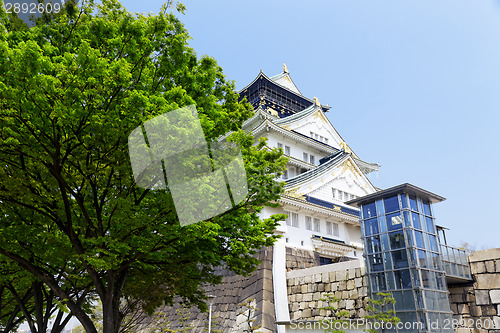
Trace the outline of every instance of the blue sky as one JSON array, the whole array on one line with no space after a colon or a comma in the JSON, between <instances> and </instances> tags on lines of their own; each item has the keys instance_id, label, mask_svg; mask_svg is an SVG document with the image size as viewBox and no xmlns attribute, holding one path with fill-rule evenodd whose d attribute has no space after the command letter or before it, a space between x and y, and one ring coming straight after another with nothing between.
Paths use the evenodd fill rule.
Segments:
<instances>
[{"instance_id":1,"label":"blue sky","mask_svg":"<svg viewBox=\"0 0 500 333\"><path fill-rule=\"evenodd\" d=\"M286 1L282 0L226 1L184 0L188 12L181 17L192 37L191 45L199 55L207 54L216 58L228 78L234 80L238 88L244 87L262 70L268 75L279 74L285 61L293 79L303 94L310 98L317 96L321 102L333 106L327 116L353 150L363 159L382 164L381 170L370 177L375 186L385 188L408 182L446 197L446 201L435 206L437 223L452 229L447 232L448 243L454 245L467 241L476 249L500 246L500 222L493 208L499 205L496 196L500 183L496 168L500 163L500 0L467 1L461 0L408 0L402 1L336 0ZM158 12L163 1L122 1L127 10L137 12Z\"/></svg>"}]
</instances>

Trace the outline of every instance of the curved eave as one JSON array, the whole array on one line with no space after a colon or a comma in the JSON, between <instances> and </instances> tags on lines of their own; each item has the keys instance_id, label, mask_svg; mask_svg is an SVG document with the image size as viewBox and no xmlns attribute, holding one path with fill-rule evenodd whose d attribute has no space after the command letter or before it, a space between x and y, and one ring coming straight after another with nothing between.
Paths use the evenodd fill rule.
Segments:
<instances>
[{"instance_id":1,"label":"curved eave","mask_svg":"<svg viewBox=\"0 0 500 333\"><path fill-rule=\"evenodd\" d=\"M377 163L369 163L362 160L358 158L354 157L353 158L353 159L364 174L368 174L375 171L379 171L380 167L381 166Z\"/></svg>"},{"instance_id":2,"label":"curved eave","mask_svg":"<svg viewBox=\"0 0 500 333\"><path fill-rule=\"evenodd\" d=\"M321 177L321 176L348 159L349 156L350 155L342 151L338 151L336 156L331 159L327 162L321 165L316 168L303 173L287 180L286 182L285 189L291 189L295 187L300 186L309 181L315 178Z\"/></svg>"},{"instance_id":3,"label":"curved eave","mask_svg":"<svg viewBox=\"0 0 500 333\"><path fill-rule=\"evenodd\" d=\"M359 225L359 215L355 215L347 213L341 211L326 207L312 203L306 201L301 199L284 194L282 194L280 199L278 199L278 202L298 207L304 209L309 209L315 211L319 213L330 215L338 218L342 220L343 222L348 223L355 225Z\"/></svg>"},{"instance_id":4,"label":"curved eave","mask_svg":"<svg viewBox=\"0 0 500 333\"><path fill-rule=\"evenodd\" d=\"M282 125L290 123L296 121L300 120L322 109L320 107L313 103L312 105L299 112L294 114L287 117L281 118L275 121L276 124Z\"/></svg>"},{"instance_id":5,"label":"curved eave","mask_svg":"<svg viewBox=\"0 0 500 333\"><path fill-rule=\"evenodd\" d=\"M268 76L264 74L261 70L256 78L249 84L240 90L236 91L239 95L249 88L257 81L262 77L268 81L268 82L281 88L297 96L298 97L310 102L311 104L315 104L313 100L306 97L305 96L277 83L269 78ZM321 105L322 109L324 109L324 113L325 112L329 111L331 107L327 105Z\"/></svg>"}]
</instances>

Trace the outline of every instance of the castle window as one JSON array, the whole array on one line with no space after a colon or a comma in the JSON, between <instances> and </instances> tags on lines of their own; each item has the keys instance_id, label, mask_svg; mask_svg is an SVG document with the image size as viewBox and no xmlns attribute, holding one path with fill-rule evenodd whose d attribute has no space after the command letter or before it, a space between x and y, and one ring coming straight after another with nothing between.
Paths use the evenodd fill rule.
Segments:
<instances>
[{"instance_id":1,"label":"castle window","mask_svg":"<svg viewBox=\"0 0 500 333\"><path fill-rule=\"evenodd\" d=\"M292 213L292 226L295 227L299 227L298 217L298 213Z\"/></svg>"},{"instance_id":2,"label":"castle window","mask_svg":"<svg viewBox=\"0 0 500 333\"><path fill-rule=\"evenodd\" d=\"M328 222L327 220L326 225L326 231L328 235L339 236L339 227L337 223Z\"/></svg>"},{"instance_id":3,"label":"castle window","mask_svg":"<svg viewBox=\"0 0 500 333\"><path fill-rule=\"evenodd\" d=\"M290 147L289 146L285 146L285 155L291 156L290 155Z\"/></svg>"},{"instance_id":4,"label":"castle window","mask_svg":"<svg viewBox=\"0 0 500 333\"><path fill-rule=\"evenodd\" d=\"M310 155L310 164L314 164L313 165L315 164L315 156L314 155Z\"/></svg>"},{"instance_id":5,"label":"castle window","mask_svg":"<svg viewBox=\"0 0 500 333\"><path fill-rule=\"evenodd\" d=\"M285 220L286 221L286 225L291 225L291 221L290 214L291 216L290 212L286 211L284 211L284 214L288 215Z\"/></svg>"},{"instance_id":6,"label":"castle window","mask_svg":"<svg viewBox=\"0 0 500 333\"><path fill-rule=\"evenodd\" d=\"M283 144L278 142L277 145L277 147L283 149Z\"/></svg>"},{"instance_id":7,"label":"castle window","mask_svg":"<svg viewBox=\"0 0 500 333\"><path fill-rule=\"evenodd\" d=\"M308 230L312 230L312 218L309 216L305 216L305 221L306 229Z\"/></svg>"},{"instance_id":8,"label":"castle window","mask_svg":"<svg viewBox=\"0 0 500 333\"><path fill-rule=\"evenodd\" d=\"M308 162L308 154L304 152L303 155L303 161Z\"/></svg>"},{"instance_id":9,"label":"castle window","mask_svg":"<svg viewBox=\"0 0 500 333\"><path fill-rule=\"evenodd\" d=\"M328 144L328 138L324 138L324 143L327 144Z\"/></svg>"},{"instance_id":10,"label":"castle window","mask_svg":"<svg viewBox=\"0 0 500 333\"><path fill-rule=\"evenodd\" d=\"M314 218L314 231L318 232L322 231L320 229L320 220L318 218Z\"/></svg>"}]
</instances>

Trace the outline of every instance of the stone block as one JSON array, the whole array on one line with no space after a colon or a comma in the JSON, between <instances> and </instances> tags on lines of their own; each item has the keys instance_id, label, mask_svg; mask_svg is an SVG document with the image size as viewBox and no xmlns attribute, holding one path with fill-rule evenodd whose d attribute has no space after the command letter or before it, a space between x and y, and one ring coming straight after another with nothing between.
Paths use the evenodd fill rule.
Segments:
<instances>
[{"instance_id":1,"label":"stone block","mask_svg":"<svg viewBox=\"0 0 500 333\"><path fill-rule=\"evenodd\" d=\"M308 289L308 285L305 284L301 286L301 293L303 294L307 293Z\"/></svg>"},{"instance_id":2,"label":"stone block","mask_svg":"<svg viewBox=\"0 0 500 333\"><path fill-rule=\"evenodd\" d=\"M317 285L317 289L320 293L321 292L325 291L325 284L323 283L321 283Z\"/></svg>"},{"instance_id":3,"label":"stone block","mask_svg":"<svg viewBox=\"0 0 500 333\"><path fill-rule=\"evenodd\" d=\"M326 284L324 287L324 291L329 292L331 291L331 284Z\"/></svg>"},{"instance_id":4,"label":"stone block","mask_svg":"<svg viewBox=\"0 0 500 333\"><path fill-rule=\"evenodd\" d=\"M345 299L344 300L349 298L349 292L347 291L342 291L342 294L341 299Z\"/></svg>"},{"instance_id":5,"label":"stone block","mask_svg":"<svg viewBox=\"0 0 500 333\"><path fill-rule=\"evenodd\" d=\"M362 297L366 297L367 295L367 287L363 287L359 289L359 296Z\"/></svg>"},{"instance_id":6,"label":"stone block","mask_svg":"<svg viewBox=\"0 0 500 333\"><path fill-rule=\"evenodd\" d=\"M451 294L450 296L451 302L456 303L463 303L464 301L464 294Z\"/></svg>"},{"instance_id":7,"label":"stone block","mask_svg":"<svg viewBox=\"0 0 500 333\"><path fill-rule=\"evenodd\" d=\"M478 306L474 304L471 304L470 307L470 312L472 316L477 317L481 317L482 315L481 306Z\"/></svg>"},{"instance_id":8,"label":"stone block","mask_svg":"<svg viewBox=\"0 0 500 333\"><path fill-rule=\"evenodd\" d=\"M496 272L495 267L495 262L494 260L490 260L485 262L486 271L489 273L494 273Z\"/></svg>"},{"instance_id":9,"label":"stone block","mask_svg":"<svg viewBox=\"0 0 500 333\"><path fill-rule=\"evenodd\" d=\"M347 284L346 286L347 290L351 290L354 289L355 285L354 280L349 280L348 279Z\"/></svg>"},{"instance_id":10,"label":"stone block","mask_svg":"<svg viewBox=\"0 0 500 333\"><path fill-rule=\"evenodd\" d=\"M489 305L490 303L489 294L488 290L475 290L476 301L476 305Z\"/></svg>"},{"instance_id":11,"label":"stone block","mask_svg":"<svg viewBox=\"0 0 500 333\"><path fill-rule=\"evenodd\" d=\"M316 274L315 273L313 280L314 283L318 283L322 281L322 274L320 273Z\"/></svg>"},{"instance_id":12,"label":"stone block","mask_svg":"<svg viewBox=\"0 0 500 333\"><path fill-rule=\"evenodd\" d=\"M297 302L301 302L303 299L303 294L296 294L295 297L295 301Z\"/></svg>"},{"instance_id":13,"label":"stone block","mask_svg":"<svg viewBox=\"0 0 500 333\"><path fill-rule=\"evenodd\" d=\"M366 273L366 266L363 266L359 269L361 269L361 274L363 277Z\"/></svg>"},{"instance_id":14,"label":"stone block","mask_svg":"<svg viewBox=\"0 0 500 333\"><path fill-rule=\"evenodd\" d=\"M321 279L322 284L323 283L329 283L330 281L329 277L329 273L327 272L323 273L321 275L322 278Z\"/></svg>"},{"instance_id":15,"label":"stone block","mask_svg":"<svg viewBox=\"0 0 500 333\"><path fill-rule=\"evenodd\" d=\"M451 305L451 310L453 313L454 314L458 314L458 309L457 304L453 303Z\"/></svg>"},{"instance_id":16,"label":"stone block","mask_svg":"<svg viewBox=\"0 0 500 333\"><path fill-rule=\"evenodd\" d=\"M500 316L494 316L492 318L493 324L495 329L500 330ZM498 314L500 315L500 313Z\"/></svg>"},{"instance_id":17,"label":"stone block","mask_svg":"<svg viewBox=\"0 0 500 333\"><path fill-rule=\"evenodd\" d=\"M481 274L476 276L477 282L477 288L480 289L486 289L490 290L495 289L500 289L500 274Z\"/></svg>"},{"instance_id":18,"label":"stone block","mask_svg":"<svg viewBox=\"0 0 500 333\"><path fill-rule=\"evenodd\" d=\"M356 278L354 280L354 284L356 288L358 288L362 287L363 283L361 282L363 282L361 277Z\"/></svg>"},{"instance_id":19,"label":"stone block","mask_svg":"<svg viewBox=\"0 0 500 333\"><path fill-rule=\"evenodd\" d=\"M347 271L343 270L344 271L337 271L336 274L336 279L337 281L341 281L346 280L347 276Z\"/></svg>"},{"instance_id":20,"label":"stone block","mask_svg":"<svg viewBox=\"0 0 500 333\"><path fill-rule=\"evenodd\" d=\"M481 308L483 316L493 316L497 315L497 310L496 306L492 305L484 305L486 306L481 306Z\"/></svg>"},{"instance_id":21,"label":"stone block","mask_svg":"<svg viewBox=\"0 0 500 333\"><path fill-rule=\"evenodd\" d=\"M339 286L339 283L337 282L332 283L330 284L331 288L331 291L337 291Z\"/></svg>"},{"instance_id":22,"label":"stone block","mask_svg":"<svg viewBox=\"0 0 500 333\"><path fill-rule=\"evenodd\" d=\"M315 301L319 301L322 297L320 292L315 292L313 295L313 300Z\"/></svg>"},{"instance_id":23,"label":"stone block","mask_svg":"<svg viewBox=\"0 0 500 333\"><path fill-rule=\"evenodd\" d=\"M361 277L361 268L355 268L355 277L357 278Z\"/></svg>"},{"instance_id":24,"label":"stone block","mask_svg":"<svg viewBox=\"0 0 500 333\"><path fill-rule=\"evenodd\" d=\"M500 304L500 290L490 290L490 297L492 304Z\"/></svg>"},{"instance_id":25,"label":"stone block","mask_svg":"<svg viewBox=\"0 0 500 333\"><path fill-rule=\"evenodd\" d=\"M457 305L458 311L458 313L462 315L465 314L470 314L469 307L468 308L467 304L459 304Z\"/></svg>"},{"instance_id":26,"label":"stone block","mask_svg":"<svg viewBox=\"0 0 500 333\"><path fill-rule=\"evenodd\" d=\"M496 272L499 273L500 273L500 259L499 259L497 260L496 261L496 266L495 264L496 268Z\"/></svg>"},{"instance_id":27,"label":"stone block","mask_svg":"<svg viewBox=\"0 0 500 333\"><path fill-rule=\"evenodd\" d=\"M469 256L469 261L472 262L482 261L493 260L500 258L500 248L496 248L492 249L476 251Z\"/></svg>"},{"instance_id":28,"label":"stone block","mask_svg":"<svg viewBox=\"0 0 500 333\"><path fill-rule=\"evenodd\" d=\"M354 279L355 277L355 273L356 269L349 269L347 270L348 274L348 279Z\"/></svg>"},{"instance_id":29,"label":"stone block","mask_svg":"<svg viewBox=\"0 0 500 333\"><path fill-rule=\"evenodd\" d=\"M477 274L486 273L486 267L484 262L480 261L481 262L472 262L470 265L472 274Z\"/></svg>"},{"instance_id":30,"label":"stone block","mask_svg":"<svg viewBox=\"0 0 500 333\"><path fill-rule=\"evenodd\" d=\"M306 293L308 294L304 294L303 297L303 302L309 302L313 300L313 296L312 295L314 294L310 293Z\"/></svg>"},{"instance_id":31,"label":"stone block","mask_svg":"<svg viewBox=\"0 0 500 333\"><path fill-rule=\"evenodd\" d=\"M311 317L312 313L311 309L309 308L305 309L302 312L302 318L305 318L303 319L310 317Z\"/></svg>"},{"instance_id":32,"label":"stone block","mask_svg":"<svg viewBox=\"0 0 500 333\"><path fill-rule=\"evenodd\" d=\"M353 300L346 300L345 303L345 309L349 310L354 309L355 301Z\"/></svg>"},{"instance_id":33,"label":"stone block","mask_svg":"<svg viewBox=\"0 0 500 333\"><path fill-rule=\"evenodd\" d=\"M317 308L317 302L315 301L311 301L313 302L309 302L308 306L312 309Z\"/></svg>"},{"instance_id":34,"label":"stone block","mask_svg":"<svg viewBox=\"0 0 500 333\"><path fill-rule=\"evenodd\" d=\"M335 272L330 272L328 273L329 275L330 282L334 282L336 278L335 276Z\"/></svg>"}]
</instances>

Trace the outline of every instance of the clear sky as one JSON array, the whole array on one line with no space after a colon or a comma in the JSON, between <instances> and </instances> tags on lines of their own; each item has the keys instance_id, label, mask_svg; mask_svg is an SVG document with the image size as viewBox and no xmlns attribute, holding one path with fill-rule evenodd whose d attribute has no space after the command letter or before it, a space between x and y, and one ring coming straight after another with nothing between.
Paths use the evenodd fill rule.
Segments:
<instances>
[{"instance_id":1,"label":"clear sky","mask_svg":"<svg viewBox=\"0 0 500 333\"><path fill-rule=\"evenodd\" d=\"M280 73L285 61L294 81L304 95L310 98L317 96L321 103L333 106L327 116L353 150L364 160L382 164L380 171L370 177L375 186L385 188L408 182L445 197L446 201L435 206L437 223L452 229L447 232L448 243L455 246L467 240L476 249L500 247L500 218L495 214L494 207L499 207L497 195L500 184L496 169L500 164L500 0L407 0L403 1L343 0L316 0L302 1L280 0L227 1L183 0L188 10L181 18L192 36L191 46L201 55L206 54L216 58L228 78L235 80L237 88L242 88L257 76L260 69L270 76ZM149 0L127 0L121 2L132 12L158 12L163 1Z\"/></svg>"}]
</instances>

